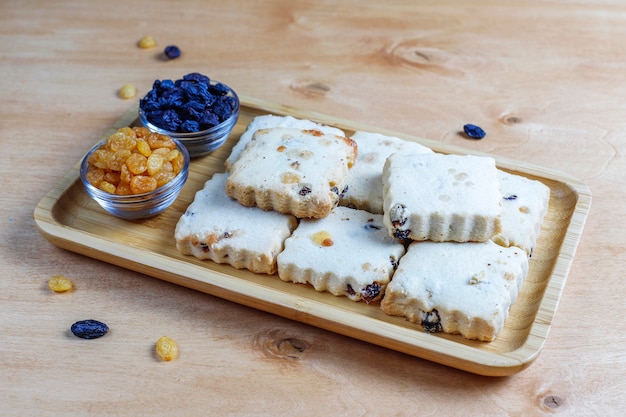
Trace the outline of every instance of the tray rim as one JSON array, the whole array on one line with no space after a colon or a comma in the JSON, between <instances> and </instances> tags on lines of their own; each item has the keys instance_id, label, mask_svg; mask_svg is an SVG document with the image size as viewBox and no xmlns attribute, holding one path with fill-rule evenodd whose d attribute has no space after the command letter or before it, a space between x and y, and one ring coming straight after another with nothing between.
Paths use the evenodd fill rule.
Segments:
<instances>
[{"instance_id":1,"label":"tray rim","mask_svg":"<svg viewBox=\"0 0 626 417\"><path fill-rule=\"evenodd\" d=\"M40 233L53 244L61 248L238 303L244 305L341 334L444 365L485 376L509 376L526 368L537 358L547 339L591 205L591 192L587 185L573 177L561 172L465 148L331 116L240 95L241 106L268 113L306 118L348 130L373 131L418 142L439 152L492 156L500 168L558 182L568 187L575 196L576 201L544 292L526 339L517 349L503 353L485 351L413 330L396 327L393 341L375 331L362 330L364 321L373 330L381 325L375 318L360 315L358 327L352 321L352 315L332 314L340 312L338 307L280 292L269 287L259 286L254 291L267 294L268 298L260 300L258 295L250 296L243 290L252 283L241 278L233 280L231 275L205 269L191 263L179 263L172 269L170 257L115 242L106 241L106 249L101 247L102 240L96 236L61 223L53 216L52 210L63 194L79 180L78 168L80 160L53 187L38 203L32 216ZM108 130L131 124L137 117L132 108ZM557 294L555 298L546 297L549 287ZM570 249L565 254L563 249L565 245ZM358 329L357 336L349 331Z\"/></svg>"}]
</instances>

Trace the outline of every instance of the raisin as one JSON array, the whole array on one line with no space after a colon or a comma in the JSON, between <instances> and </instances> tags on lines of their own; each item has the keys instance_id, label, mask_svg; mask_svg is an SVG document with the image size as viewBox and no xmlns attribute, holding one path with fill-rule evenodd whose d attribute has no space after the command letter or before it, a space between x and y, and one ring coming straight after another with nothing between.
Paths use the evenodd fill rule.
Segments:
<instances>
[{"instance_id":1,"label":"raisin","mask_svg":"<svg viewBox=\"0 0 626 417\"><path fill-rule=\"evenodd\" d=\"M162 360L166 361L170 361L178 357L178 347L177 342L167 336L163 336L158 339L155 346L155 350L157 354Z\"/></svg>"},{"instance_id":2,"label":"raisin","mask_svg":"<svg viewBox=\"0 0 626 417\"><path fill-rule=\"evenodd\" d=\"M356 294L356 293L351 285L352 284L348 284L346 289L346 293L351 296Z\"/></svg>"},{"instance_id":3,"label":"raisin","mask_svg":"<svg viewBox=\"0 0 626 417\"><path fill-rule=\"evenodd\" d=\"M299 194L299 195L304 196L311 193L312 191L312 189L308 186L304 186L300 189Z\"/></svg>"},{"instance_id":4,"label":"raisin","mask_svg":"<svg viewBox=\"0 0 626 417\"><path fill-rule=\"evenodd\" d=\"M375 282L371 284L366 286L361 292L362 300L366 302L368 304L374 300L380 293L381 289L381 287L379 283Z\"/></svg>"},{"instance_id":5,"label":"raisin","mask_svg":"<svg viewBox=\"0 0 626 417\"><path fill-rule=\"evenodd\" d=\"M209 77L199 73L190 73L175 81L169 80L155 80L152 88L140 101L140 106L149 122L163 129L176 132L183 133L202 131L216 126L228 119L233 113L237 106L236 98L227 94L231 91L227 86L219 83L212 85Z\"/></svg>"},{"instance_id":6,"label":"raisin","mask_svg":"<svg viewBox=\"0 0 626 417\"><path fill-rule=\"evenodd\" d=\"M94 339L99 338L107 334L109 330L109 328L106 324L96 320L89 319L76 322L71 326L71 332L76 336L80 338L87 339Z\"/></svg>"},{"instance_id":7,"label":"raisin","mask_svg":"<svg viewBox=\"0 0 626 417\"><path fill-rule=\"evenodd\" d=\"M129 99L135 97L137 93L137 89L133 84L129 83L127 83L122 86L118 91L118 96L123 99Z\"/></svg>"},{"instance_id":8,"label":"raisin","mask_svg":"<svg viewBox=\"0 0 626 417\"><path fill-rule=\"evenodd\" d=\"M157 45L153 37L149 35L146 35L141 38L138 42L138 46L143 49L148 49L153 47Z\"/></svg>"},{"instance_id":9,"label":"raisin","mask_svg":"<svg viewBox=\"0 0 626 417\"><path fill-rule=\"evenodd\" d=\"M483 129L478 126L471 124L466 124L462 127L465 133L469 138L476 139L481 139L485 137L486 133Z\"/></svg>"},{"instance_id":10,"label":"raisin","mask_svg":"<svg viewBox=\"0 0 626 417\"><path fill-rule=\"evenodd\" d=\"M511 200L516 200L518 198L517 195L513 194L511 195L507 195L503 197L504 200L513 201Z\"/></svg>"},{"instance_id":11,"label":"raisin","mask_svg":"<svg viewBox=\"0 0 626 417\"><path fill-rule=\"evenodd\" d=\"M394 256L390 256L389 259L392 266L394 270L398 267L398 261Z\"/></svg>"},{"instance_id":12,"label":"raisin","mask_svg":"<svg viewBox=\"0 0 626 417\"><path fill-rule=\"evenodd\" d=\"M402 226L408 221L409 212L404 205L400 204L396 204L391 208L390 213L390 218L391 222L394 227Z\"/></svg>"},{"instance_id":13,"label":"raisin","mask_svg":"<svg viewBox=\"0 0 626 417\"><path fill-rule=\"evenodd\" d=\"M395 229L393 232L393 236L396 238L401 240L409 238L410 230L405 230Z\"/></svg>"},{"instance_id":14,"label":"raisin","mask_svg":"<svg viewBox=\"0 0 626 417\"><path fill-rule=\"evenodd\" d=\"M49 278L48 285L51 290L55 292L65 292L70 290L74 287L72 281L68 278L62 275L56 275Z\"/></svg>"},{"instance_id":15,"label":"raisin","mask_svg":"<svg viewBox=\"0 0 626 417\"><path fill-rule=\"evenodd\" d=\"M432 333L441 332L442 330L441 320L438 311L435 309L430 312L425 313L425 318L420 322L426 332Z\"/></svg>"},{"instance_id":16,"label":"raisin","mask_svg":"<svg viewBox=\"0 0 626 417\"><path fill-rule=\"evenodd\" d=\"M179 57L180 57L181 53L180 49L177 46L173 45L168 45L164 50L164 52L165 56L169 59L175 59Z\"/></svg>"}]
</instances>

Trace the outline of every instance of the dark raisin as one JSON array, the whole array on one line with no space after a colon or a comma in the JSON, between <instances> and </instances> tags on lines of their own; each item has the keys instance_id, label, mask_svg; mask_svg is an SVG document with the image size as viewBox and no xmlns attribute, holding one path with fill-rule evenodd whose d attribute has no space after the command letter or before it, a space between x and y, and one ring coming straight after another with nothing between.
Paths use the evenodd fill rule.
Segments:
<instances>
[{"instance_id":1,"label":"dark raisin","mask_svg":"<svg viewBox=\"0 0 626 417\"><path fill-rule=\"evenodd\" d=\"M391 222L394 227L402 226L408 221L409 212L404 205L400 204L396 204L391 208L390 213L390 218Z\"/></svg>"},{"instance_id":2,"label":"dark raisin","mask_svg":"<svg viewBox=\"0 0 626 417\"><path fill-rule=\"evenodd\" d=\"M165 56L169 59L175 59L179 57L180 57L181 53L180 49L176 46L174 45L170 45L165 48L164 52Z\"/></svg>"},{"instance_id":3,"label":"dark raisin","mask_svg":"<svg viewBox=\"0 0 626 417\"><path fill-rule=\"evenodd\" d=\"M430 333L441 332L442 330L441 320L438 311L435 309L430 312L427 312L424 319L421 323L425 331Z\"/></svg>"},{"instance_id":4,"label":"dark raisin","mask_svg":"<svg viewBox=\"0 0 626 417\"><path fill-rule=\"evenodd\" d=\"M230 91L224 84L211 85L210 77L197 73L190 73L175 81L169 80L155 80L152 89L141 99L139 104L147 119L150 123L163 129L183 133L202 131L216 126L228 119L237 107L236 99L232 96L227 95Z\"/></svg>"},{"instance_id":5,"label":"dark raisin","mask_svg":"<svg viewBox=\"0 0 626 417\"><path fill-rule=\"evenodd\" d=\"M204 242L200 242L200 247L203 251L204 252L209 252L210 250L210 248L208 244Z\"/></svg>"},{"instance_id":6,"label":"dark raisin","mask_svg":"<svg viewBox=\"0 0 626 417\"><path fill-rule=\"evenodd\" d=\"M355 295L356 293L353 288L350 284L348 284L346 289L346 293L350 295Z\"/></svg>"},{"instance_id":7,"label":"dark raisin","mask_svg":"<svg viewBox=\"0 0 626 417\"><path fill-rule=\"evenodd\" d=\"M486 133L483 129L478 126L471 124L466 124L462 127L465 133L469 138L476 139L481 139L485 137Z\"/></svg>"},{"instance_id":8,"label":"dark raisin","mask_svg":"<svg viewBox=\"0 0 626 417\"><path fill-rule=\"evenodd\" d=\"M232 237L232 233L228 232L224 232L223 235L224 238L228 238Z\"/></svg>"},{"instance_id":9,"label":"dark raisin","mask_svg":"<svg viewBox=\"0 0 626 417\"><path fill-rule=\"evenodd\" d=\"M304 196L311 193L312 191L310 187L308 186L304 186L300 189L299 194L299 195Z\"/></svg>"},{"instance_id":10,"label":"dark raisin","mask_svg":"<svg viewBox=\"0 0 626 417\"><path fill-rule=\"evenodd\" d=\"M108 333L109 328L107 325L99 321L90 319L76 322L71 326L71 332L76 336L85 339L95 339L103 336Z\"/></svg>"},{"instance_id":11,"label":"dark raisin","mask_svg":"<svg viewBox=\"0 0 626 417\"><path fill-rule=\"evenodd\" d=\"M381 289L381 287L379 283L375 282L371 284L366 286L361 292L361 296L363 301L364 301L368 304L374 300L380 293Z\"/></svg>"},{"instance_id":12,"label":"dark raisin","mask_svg":"<svg viewBox=\"0 0 626 417\"><path fill-rule=\"evenodd\" d=\"M392 266L394 270L398 267L398 261L394 256L390 256L389 259Z\"/></svg>"},{"instance_id":13,"label":"dark raisin","mask_svg":"<svg viewBox=\"0 0 626 417\"><path fill-rule=\"evenodd\" d=\"M349 187L350 186L346 185L341 192L341 193L338 194L339 198L339 199L343 199L349 188Z\"/></svg>"},{"instance_id":14,"label":"dark raisin","mask_svg":"<svg viewBox=\"0 0 626 417\"><path fill-rule=\"evenodd\" d=\"M365 230L380 230L381 228L381 226L374 224L372 224L368 223L363 226Z\"/></svg>"},{"instance_id":15,"label":"dark raisin","mask_svg":"<svg viewBox=\"0 0 626 417\"><path fill-rule=\"evenodd\" d=\"M395 238L403 240L408 238L410 233L410 230L405 230L395 229L393 233L393 235Z\"/></svg>"},{"instance_id":16,"label":"dark raisin","mask_svg":"<svg viewBox=\"0 0 626 417\"><path fill-rule=\"evenodd\" d=\"M517 195L511 194L513 195L508 195L503 197L504 200L510 200L508 201L516 200L518 198Z\"/></svg>"}]
</instances>

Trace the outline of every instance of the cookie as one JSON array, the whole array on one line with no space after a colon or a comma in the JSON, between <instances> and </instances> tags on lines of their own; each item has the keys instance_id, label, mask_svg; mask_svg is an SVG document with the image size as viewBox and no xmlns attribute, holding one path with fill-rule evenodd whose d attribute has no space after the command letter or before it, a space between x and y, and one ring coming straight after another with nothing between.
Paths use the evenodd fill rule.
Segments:
<instances>
[{"instance_id":1,"label":"cookie","mask_svg":"<svg viewBox=\"0 0 626 417\"><path fill-rule=\"evenodd\" d=\"M410 244L406 254L401 259L397 270L386 289L380 308L389 315L401 316L412 322L420 324L427 332L441 332L461 335L468 339L492 342L502 330L510 307L516 299L522 284L528 273L528 258L522 249L514 247L505 248L489 240L483 242L458 243L454 242L414 242Z\"/></svg>"},{"instance_id":2,"label":"cookie","mask_svg":"<svg viewBox=\"0 0 626 417\"><path fill-rule=\"evenodd\" d=\"M420 241L424 240L465 242L470 241L485 241L500 231L501 196L494 158L467 155L421 154L397 152L387 158L383 171L384 220L389 233L398 238Z\"/></svg>"},{"instance_id":3,"label":"cookie","mask_svg":"<svg viewBox=\"0 0 626 417\"><path fill-rule=\"evenodd\" d=\"M550 196L550 188L538 181L499 170L498 174L500 190L502 195L501 214L501 231L491 238L495 242L505 247L516 246L524 250L531 257L544 218L548 208Z\"/></svg>"},{"instance_id":4,"label":"cookie","mask_svg":"<svg viewBox=\"0 0 626 417\"><path fill-rule=\"evenodd\" d=\"M285 249L278 257L278 275L282 280L311 285L318 291L326 291L336 296L344 296L354 301L362 301L369 303L380 298L393 274L398 261L405 251L404 246L387 234L380 215L344 207L337 207L326 218L302 220L297 228L285 242Z\"/></svg>"},{"instance_id":5,"label":"cookie","mask_svg":"<svg viewBox=\"0 0 626 417\"><path fill-rule=\"evenodd\" d=\"M289 116L279 116L268 114L255 117L249 124L237 143L234 146L230 154L225 161L226 170L228 171L234 162L238 159L248 143L251 141L253 135L257 130L271 128L292 128L318 130L322 132L341 136L345 136L344 132L340 129L305 119L300 119Z\"/></svg>"},{"instance_id":6,"label":"cookie","mask_svg":"<svg viewBox=\"0 0 626 417\"><path fill-rule=\"evenodd\" d=\"M229 264L238 269L244 268L256 273L274 274L277 269L277 255L282 251L284 241L297 226L297 219L292 216L264 210L254 207L245 207L228 197L225 192L227 174L217 173L205 183L204 188L196 193L194 200L179 220L175 229L176 248L184 255L192 255L199 259Z\"/></svg>"},{"instance_id":7,"label":"cookie","mask_svg":"<svg viewBox=\"0 0 626 417\"><path fill-rule=\"evenodd\" d=\"M232 165L226 185L226 193L243 205L260 207L265 210L274 210L282 213L291 214L299 218L321 218L327 216L338 203L344 190L346 177L351 166L357 161L357 146L351 139L315 130L306 130L287 128L271 128L257 131L236 162Z\"/></svg>"},{"instance_id":8,"label":"cookie","mask_svg":"<svg viewBox=\"0 0 626 417\"><path fill-rule=\"evenodd\" d=\"M428 153L433 153L431 149L414 142L406 141L396 137L375 133L357 131L350 137L357 143L358 151L357 162L349 172L346 181L348 188L341 201L341 205L360 209L379 214L383 214L383 195L382 172L387 157L395 152Z\"/></svg>"}]
</instances>

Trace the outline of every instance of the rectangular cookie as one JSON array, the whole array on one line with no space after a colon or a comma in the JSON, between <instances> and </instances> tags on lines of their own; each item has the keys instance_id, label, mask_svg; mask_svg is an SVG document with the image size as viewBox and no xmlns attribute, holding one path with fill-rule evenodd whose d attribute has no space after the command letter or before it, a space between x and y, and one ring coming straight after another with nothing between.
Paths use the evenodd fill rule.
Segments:
<instances>
[{"instance_id":1,"label":"rectangular cookie","mask_svg":"<svg viewBox=\"0 0 626 417\"><path fill-rule=\"evenodd\" d=\"M357 162L349 172L346 181L348 188L340 202L340 205L351 207L379 214L383 214L383 196L382 173L386 158L394 152L433 153L431 149L414 142L406 141L399 138L375 133L357 131L350 137L357 143L358 153Z\"/></svg>"},{"instance_id":2,"label":"rectangular cookie","mask_svg":"<svg viewBox=\"0 0 626 417\"><path fill-rule=\"evenodd\" d=\"M501 197L494 158L467 155L421 154L396 152L388 157L383 170L384 216L385 224L391 234L398 238L420 241L424 240L465 242L470 241L486 241L501 230Z\"/></svg>"},{"instance_id":3,"label":"rectangular cookie","mask_svg":"<svg viewBox=\"0 0 626 417\"><path fill-rule=\"evenodd\" d=\"M311 285L319 292L327 291L336 296L345 296L354 301L362 301L369 303L380 298L395 269L398 261L405 251L404 245L389 236L384 228L381 215L343 207L337 207L326 218L318 219L301 220L299 226L285 242L285 249L278 256L278 275L282 280Z\"/></svg>"},{"instance_id":4,"label":"rectangular cookie","mask_svg":"<svg viewBox=\"0 0 626 417\"><path fill-rule=\"evenodd\" d=\"M499 184L502 196L501 231L491 238L495 242L505 247L516 246L524 250L531 257L544 218L548 208L550 196L550 189L544 183L521 176L512 174L499 170L498 172Z\"/></svg>"},{"instance_id":5,"label":"rectangular cookie","mask_svg":"<svg viewBox=\"0 0 626 417\"><path fill-rule=\"evenodd\" d=\"M387 288L380 308L389 315L401 316L412 322L420 324L427 332L443 332L453 334L460 334L466 338L492 342L502 330L510 307L516 299L520 288L528 272L528 258L523 250L515 247L505 248L488 239L484 242L459 243L455 242L412 242L400 262L398 268Z\"/></svg>"},{"instance_id":6,"label":"rectangular cookie","mask_svg":"<svg viewBox=\"0 0 626 417\"><path fill-rule=\"evenodd\" d=\"M297 226L297 219L292 216L264 210L254 207L244 207L228 197L225 192L227 174L217 173L205 183L204 188L196 193L194 200L179 220L175 229L176 248L184 255L192 255L199 259L209 259L218 263L227 263L238 269L246 268L255 273L274 274L277 269L277 256L282 249L284 241Z\"/></svg>"},{"instance_id":7,"label":"rectangular cookie","mask_svg":"<svg viewBox=\"0 0 626 417\"><path fill-rule=\"evenodd\" d=\"M357 161L357 146L350 138L324 133L317 130L306 130L286 128L259 129L232 167L226 185L226 193L243 205L260 207L265 210L274 210L282 213L291 214L299 218L321 218L327 216L338 203L344 190L346 177L351 166Z\"/></svg>"},{"instance_id":8,"label":"rectangular cookie","mask_svg":"<svg viewBox=\"0 0 626 417\"><path fill-rule=\"evenodd\" d=\"M280 116L268 114L255 117L249 124L237 143L234 146L230 154L225 161L226 170L228 171L234 162L238 159L248 143L252 140L252 136L257 130L271 128L292 128L314 130L318 130L325 133L341 136L345 136L345 133L340 129L305 119L300 119L289 116Z\"/></svg>"}]
</instances>

